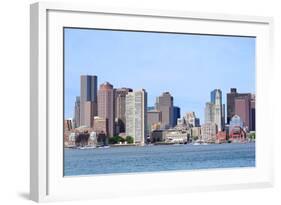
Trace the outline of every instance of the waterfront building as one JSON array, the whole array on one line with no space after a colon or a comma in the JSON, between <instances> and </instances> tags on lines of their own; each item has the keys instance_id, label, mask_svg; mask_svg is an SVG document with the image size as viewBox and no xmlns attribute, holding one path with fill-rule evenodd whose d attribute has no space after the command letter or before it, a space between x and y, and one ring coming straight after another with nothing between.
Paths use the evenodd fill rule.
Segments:
<instances>
[{"instance_id":1,"label":"waterfront building","mask_svg":"<svg viewBox=\"0 0 281 205\"><path fill-rule=\"evenodd\" d=\"M231 129L229 135L229 140L232 142L242 142L246 140L246 132L240 127L235 127Z\"/></svg>"},{"instance_id":2,"label":"waterfront building","mask_svg":"<svg viewBox=\"0 0 281 205\"><path fill-rule=\"evenodd\" d=\"M97 143L98 145L97 137L98 139L97 134L97 133L93 131L93 132L88 133L90 134L88 141L88 146L96 147Z\"/></svg>"},{"instance_id":3,"label":"waterfront building","mask_svg":"<svg viewBox=\"0 0 281 205\"><path fill-rule=\"evenodd\" d=\"M156 128L161 124L162 117L162 113L160 111L156 110L149 110L151 111L147 111L147 128L149 133Z\"/></svg>"},{"instance_id":4,"label":"waterfront building","mask_svg":"<svg viewBox=\"0 0 281 205\"><path fill-rule=\"evenodd\" d=\"M74 115L73 124L74 128L76 128L80 126L80 96L77 96L76 99L74 109Z\"/></svg>"},{"instance_id":5,"label":"waterfront building","mask_svg":"<svg viewBox=\"0 0 281 205\"><path fill-rule=\"evenodd\" d=\"M245 96L237 97L235 99L235 115L238 115L241 119L243 123L244 127L246 127L248 130L250 127L250 101L251 99L249 95Z\"/></svg>"},{"instance_id":6,"label":"waterfront building","mask_svg":"<svg viewBox=\"0 0 281 205\"><path fill-rule=\"evenodd\" d=\"M164 135L163 137L164 133L164 130L156 129L158 130L153 130L150 135L150 139L152 143L159 142L163 142L164 140Z\"/></svg>"},{"instance_id":7,"label":"waterfront building","mask_svg":"<svg viewBox=\"0 0 281 205\"><path fill-rule=\"evenodd\" d=\"M126 118L125 114L126 102L126 96L128 93L134 91L130 88L117 88L114 93L115 97L115 117L114 115L116 128L115 127L116 134L122 133L125 132Z\"/></svg>"},{"instance_id":8,"label":"waterfront building","mask_svg":"<svg viewBox=\"0 0 281 205\"><path fill-rule=\"evenodd\" d=\"M180 107L174 106L173 109L173 127L177 125L177 119L181 117L180 111Z\"/></svg>"},{"instance_id":9,"label":"waterfront building","mask_svg":"<svg viewBox=\"0 0 281 205\"><path fill-rule=\"evenodd\" d=\"M102 118L98 116L95 116L94 118L93 129L95 132L99 134L100 133L105 133L103 134L108 135L108 119Z\"/></svg>"},{"instance_id":10,"label":"waterfront building","mask_svg":"<svg viewBox=\"0 0 281 205\"><path fill-rule=\"evenodd\" d=\"M64 131L69 131L73 129L72 122L72 120L70 119L65 119L64 122Z\"/></svg>"},{"instance_id":11,"label":"waterfront building","mask_svg":"<svg viewBox=\"0 0 281 205\"><path fill-rule=\"evenodd\" d=\"M97 76L83 75L81 75L80 78L80 122L79 126L84 126L82 125L90 126L92 125L91 121L92 117L97 115Z\"/></svg>"},{"instance_id":12,"label":"waterfront building","mask_svg":"<svg viewBox=\"0 0 281 205\"><path fill-rule=\"evenodd\" d=\"M199 139L201 135L201 127L191 127L191 135L192 139Z\"/></svg>"},{"instance_id":13,"label":"waterfront building","mask_svg":"<svg viewBox=\"0 0 281 205\"><path fill-rule=\"evenodd\" d=\"M155 108L160 111L162 112L162 128L169 128L173 127L173 98L169 92L164 92L161 96L157 97L156 100Z\"/></svg>"},{"instance_id":14,"label":"waterfront building","mask_svg":"<svg viewBox=\"0 0 281 205\"><path fill-rule=\"evenodd\" d=\"M231 119L231 120L229 124L229 128L230 132L234 127L239 127L243 128L243 122L239 116L238 115L234 115Z\"/></svg>"},{"instance_id":15,"label":"waterfront building","mask_svg":"<svg viewBox=\"0 0 281 205\"><path fill-rule=\"evenodd\" d=\"M126 117L126 135L134 138L134 142L138 144L144 144L146 140L147 134L147 94L145 90L141 88L141 90L130 92L126 95L126 109L125 113Z\"/></svg>"},{"instance_id":16,"label":"waterfront building","mask_svg":"<svg viewBox=\"0 0 281 205\"><path fill-rule=\"evenodd\" d=\"M185 116L186 122L193 127L198 127L200 126L200 122L199 118L196 118L195 112L187 112ZM211 113L208 114L211 115Z\"/></svg>"},{"instance_id":17,"label":"waterfront building","mask_svg":"<svg viewBox=\"0 0 281 205\"><path fill-rule=\"evenodd\" d=\"M219 131L216 135L216 143L225 143L227 141L226 136L226 131Z\"/></svg>"},{"instance_id":18,"label":"waterfront building","mask_svg":"<svg viewBox=\"0 0 281 205\"><path fill-rule=\"evenodd\" d=\"M115 109L114 102L114 92L113 85L112 85L108 82L104 82L106 83L101 84L98 91L98 116L108 121L108 131L107 133L108 137L113 137L115 133L114 130L115 126L114 125L114 113Z\"/></svg>"},{"instance_id":19,"label":"waterfront building","mask_svg":"<svg viewBox=\"0 0 281 205\"><path fill-rule=\"evenodd\" d=\"M168 129L163 131L163 136L164 142L173 143L179 143L183 144L184 143L188 143L190 140L190 136L191 136L189 128L188 130L184 129L183 130L175 129Z\"/></svg>"},{"instance_id":20,"label":"waterfront building","mask_svg":"<svg viewBox=\"0 0 281 205\"><path fill-rule=\"evenodd\" d=\"M238 97L251 97L251 94L249 93L238 93L236 88L231 88L230 91L230 93L227 93L227 124L229 124L232 117L236 114L235 109L235 99Z\"/></svg>"},{"instance_id":21,"label":"waterfront building","mask_svg":"<svg viewBox=\"0 0 281 205\"><path fill-rule=\"evenodd\" d=\"M216 135L218 130L217 128L217 124L215 123L206 123L201 126L201 140L205 142L212 143L214 143L216 140Z\"/></svg>"}]
</instances>

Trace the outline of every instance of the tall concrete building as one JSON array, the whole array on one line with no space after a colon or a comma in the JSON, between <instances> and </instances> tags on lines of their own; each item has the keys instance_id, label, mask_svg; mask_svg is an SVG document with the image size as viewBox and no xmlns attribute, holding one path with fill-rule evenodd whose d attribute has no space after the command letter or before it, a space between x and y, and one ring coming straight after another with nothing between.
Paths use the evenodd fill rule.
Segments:
<instances>
[{"instance_id":1,"label":"tall concrete building","mask_svg":"<svg viewBox=\"0 0 281 205\"><path fill-rule=\"evenodd\" d=\"M147 134L147 94L145 90L141 89L142 90L131 92L129 92L126 96L126 109L125 113L126 117L126 135L134 138L134 142L138 144L144 144L146 140Z\"/></svg>"},{"instance_id":2,"label":"tall concrete building","mask_svg":"<svg viewBox=\"0 0 281 205\"><path fill-rule=\"evenodd\" d=\"M229 124L231 119L235 114L235 98L239 97L243 97L247 96L249 97L252 95L249 93L238 93L236 88L231 88L230 91L230 93L227 93L227 109L226 107L227 111L227 124Z\"/></svg>"},{"instance_id":3,"label":"tall concrete building","mask_svg":"<svg viewBox=\"0 0 281 205\"><path fill-rule=\"evenodd\" d=\"M93 126L93 118L96 114L96 104L90 101L85 101L84 104L84 113L85 113L84 117L83 121L84 119L84 124L82 125L85 125L90 128L94 127Z\"/></svg>"},{"instance_id":4,"label":"tall concrete building","mask_svg":"<svg viewBox=\"0 0 281 205\"><path fill-rule=\"evenodd\" d=\"M256 120L255 117L255 94L252 94L251 98L250 107L250 131L255 131Z\"/></svg>"},{"instance_id":5,"label":"tall concrete building","mask_svg":"<svg viewBox=\"0 0 281 205\"><path fill-rule=\"evenodd\" d=\"M92 125L92 121L93 117L97 115L97 76L83 75L81 75L80 78L80 126L87 125L85 126L91 127Z\"/></svg>"},{"instance_id":6,"label":"tall concrete building","mask_svg":"<svg viewBox=\"0 0 281 205\"><path fill-rule=\"evenodd\" d=\"M156 100L155 108L160 111L162 112L162 128L169 128L173 127L173 108L174 110L173 102L173 98L169 92L164 92L161 96L157 97Z\"/></svg>"},{"instance_id":7,"label":"tall concrete building","mask_svg":"<svg viewBox=\"0 0 281 205\"><path fill-rule=\"evenodd\" d=\"M205 112L204 110L205 116L205 123L209 123L214 122L214 115L215 105L212 103L211 102L207 102L205 105Z\"/></svg>"},{"instance_id":8,"label":"tall concrete building","mask_svg":"<svg viewBox=\"0 0 281 205\"><path fill-rule=\"evenodd\" d=\"M222 93L220 89L216 89L212 91L212 92L214 96L214 100L216 101L212 102L215 106L214 119L214 123L218 124L217 125L218 131L222 131L224 129L223 125L224 127L223 112L222 95Z\"/></svg>"},{"instance_id":9,"label":"tall concrete building","mask_svg":"<svg viewBox=\"0 0 281 205\"><path fill-rule=\"evenodd\" d=\"M129 88L117 88L119 89L115 89L115 117L114 115L116 127L116 132L117 134L125 132L126 118L125 114L126 102L126 94L127 96L128 92L132 92L133 90Z\"/></svg>"},{"instance_id":10,"label":"tall concrete building","mask_svg":"<svg viewBox=\"0 0 281 205\"><path fill-rule=\"evenodd\" d=\"M251 96L249 95L250 96L246 95L248 96L244 96L236 97L235 100L235 115L238 115L241 119L245 128L246 126L249 130L250 128L250 110Z\"/></svg>"},{"instance_id":11,"label":"tall concrete building","mask_svg":"<svg viewBox=\"0 0 281 205\"><path fill-rule=\"evenodd\" d=\"M162 119L162 113L160 111L156 110L149 110L151 111L147 111L147 129L149 133L153 130L159 125L159 127L160 127Z\"/></svg>"},{"instance_id":12,"label":"tall concrete building","mask_svg":"<svg viewBox=\"0 0 281 205\"><path fill-rule=\"evenodd\" d=\"M174 106L173 109L173 127L177 125L177 119L181 117L180 108L181 107Z\"/></svg>"},{"instance_id":13,"label":"tall concrete building","mask_svg":"<svg viewBox=\"0 0 281 205\"><path fill-rule=\"evenodd\" d=\"M217 125L218 131L220 131L224 129L224 121L223 110L222 97L222 93L220 89L216 89L211 92L211 102L206 103L205 112L205 123L214 123Z\"/></svg>"},{"instance_id":14,"label":"tall concrete building","mask_svg":"<svg viewBox=\"0 0 281 205\"><path fill-rule=\"evenodd\" d=\"M80 96L77 96L76 99L74 109L74 121L73 119L74 128L80 127Z\"/></svg>"},{"instance_id":15,"label":"tall concrete building","mask_svg":"<svg viewBox=\"0 0 281 205\"><path fill-rule=\"evenodd\" d=\"M185 116L184 116L187 123L192 127L199 127L200 125L200 121L198 117L197 119L195 112L187 112ZM211 113L208 114L209 118L211 117ZM209 111L210 113L210 110Z\"/></svg>"},{"instance_id":16,"label":"tall concrete building","mask_svg":"<svg viewBox=\"0 0 281 205\"><path fill-rule=\"evenodd\" d=\"M115 133L114 132L114 113L115 109L114 102L114 92L113 85L107 82L106 82L102 84L101 84L98 91L98 116L108 121L108 137L113 137Z\"/></svg>"}]
</instances>

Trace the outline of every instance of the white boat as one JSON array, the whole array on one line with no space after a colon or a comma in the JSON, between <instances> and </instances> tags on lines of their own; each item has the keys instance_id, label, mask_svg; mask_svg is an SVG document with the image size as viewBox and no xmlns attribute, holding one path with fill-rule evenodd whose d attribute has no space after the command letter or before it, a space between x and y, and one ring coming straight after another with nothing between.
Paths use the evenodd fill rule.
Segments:
<instances>
[{"instance_id":1,"label":"white boat","mask_svg":"<svg viewBox=\"0 0 281 205\"><path fill-rule=\"evenodd\" d=\"M101 147L97 147L100 148L110 148L110 146L99 146Z\"/></svg>"},{"instance_id":2,"label":"white boat","mask_svg":"<svg viewBox=\"0 0 281 205\"><path fill-rule=\"evenodd\" d=\"M76 148L82 150L87 149L95 149L97 147L93 146L87 146L83 147L78 147Z\"/></svg>"},{"instance_id":3,"label":"white boat","mask_svg":"<svg viewBox=\"0 0 281 205\"><path fill-rule=\"evenodd\" d=\"M207 145L209 144L205 142L200 140L198 140L194 142L193 145Z\"/></svg>"}]
</instances>

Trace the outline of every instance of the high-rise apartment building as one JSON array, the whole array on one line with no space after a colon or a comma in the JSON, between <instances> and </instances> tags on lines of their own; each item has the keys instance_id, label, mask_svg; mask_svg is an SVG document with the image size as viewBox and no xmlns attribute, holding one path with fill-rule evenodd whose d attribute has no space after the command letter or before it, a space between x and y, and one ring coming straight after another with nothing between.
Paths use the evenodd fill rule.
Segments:
<instances>
[{"instance_id":1,"label":"high-rise apartment building","mask_svg":"<svg viewBox=\"0 0 281 205\"><path fill-rule=\"evenodd\" d=\"M107 133L109 137L113 137L115 133L114 132L114 113L115 109L114 102L114 92L113 85L107 82L106 82L102 84L101 84L98 91L98 116L108 121L108 133Z\"/></svg>"},{"instance_id":2,"label":"high-rise apartment building","mask_svg":"<svg viewBox=\"0 0 281 205\"><path fill-rule=\"evenodd\" d=\"M80 126L87 125L85 126L92 127L92 121L93 117L97 115L97 76L83 75L81 75L80 78Z\"/></svg>"},{"instance_id":3,"label":"high-rise apartment building","mask_svg":"<svg viewBox=\"0 0 281 205\"><path fill-rule=\"evenodd\" d=\"M173 127L173 119L174 121L173 114L174 107L173 104L173 98L169 92L164 92L161 96L157 97L156 100L155 108L160 111L162 112L162 127L165 128L169 128Z\"/></svg>"},{"instance_id":4,"label":"high-rise apartment building","mask_svg":"<svg viewBox=\"0 0 281 205\"><path fill-rule=\"evenodd\" d=\"M146 140L147 134L147 95L146 91L143 89L138 91L130 92L126 95L126 109L125 113L126 117L126 135L134 138L134 142L138 144L144 144Z\"/></svg>"},{"instance_id":5,"label":"high-rise apartment building","mask_svg":"<svg viewBox=\"0 0 281 205\"><path fill-rule=\"evenodd\" d=\"M126 118L125 114L126 106L126 94L127 96L128 92L132 92L133 90L129 88L117 88L119 89L115 89L115 114L114 119L115 117L116 130L117 134L125 132Z\"/></svg>"}]
</instances>

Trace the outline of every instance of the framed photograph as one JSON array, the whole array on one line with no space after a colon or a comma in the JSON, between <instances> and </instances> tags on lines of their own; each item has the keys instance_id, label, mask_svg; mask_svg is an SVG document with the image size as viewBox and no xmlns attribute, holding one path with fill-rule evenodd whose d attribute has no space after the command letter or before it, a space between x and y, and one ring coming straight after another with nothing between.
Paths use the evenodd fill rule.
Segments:
<instances>
[{"instance_id":1,"label":"framed photograph","mask_svg":"<svg viewBox=\"0 0 281 205\"><path fill-rule=\"evenodd\" d=\"M170 11L116 8L98 8L93 5L50 3L37 3L31 5L31 103L30 198L35 201L85 199L156 194L258 187L268 187L273 185L273 130L269 129L272 119L271 106L273 69L272 64L272 17L245 16L179 11Z\"/></svg>"}]
</instances>

